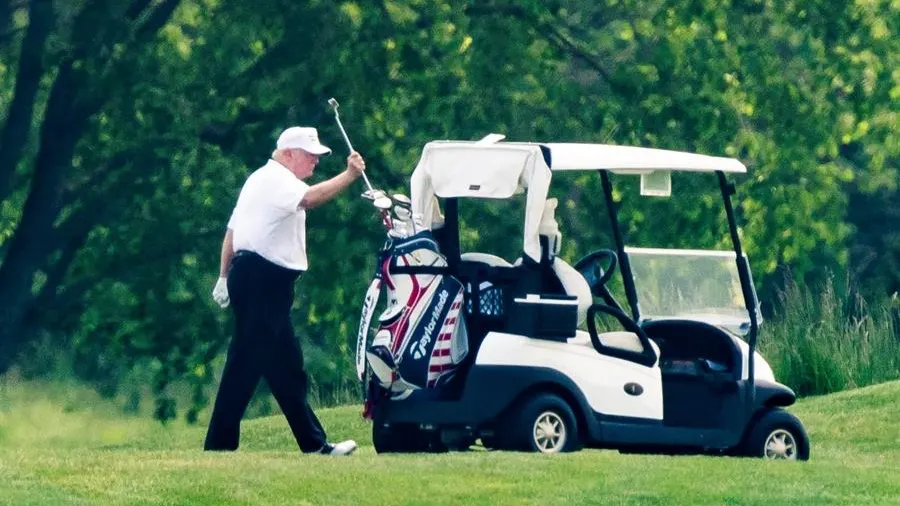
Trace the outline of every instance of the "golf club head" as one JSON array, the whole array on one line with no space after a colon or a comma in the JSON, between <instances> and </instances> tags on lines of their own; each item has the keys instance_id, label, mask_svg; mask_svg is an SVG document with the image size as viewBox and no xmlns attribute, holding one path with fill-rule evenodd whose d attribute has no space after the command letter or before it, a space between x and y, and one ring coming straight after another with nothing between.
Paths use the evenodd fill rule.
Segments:
<instances>
[{"instance_id":1,"label":"golf club head","mask_svg":"<svg viewBox=\"0 0 900 506\"><path fill-rule=\"evenodd\" d=\"M330 105L336 114L339 105L336 99L332 97L328 101L329 107Z\"/></svg>"},{"instance_id":2,"label":"golf club head","mask_svg":"<svg viewBox=\"0 0 900 506\"><path fill-rule=\"evenodd\" d=\"M384 191L375 189L369 189L362 193L361 196L369 200L375 200L382 197L387 198L387 197Z\"/></svg>"},{"instance_id":3,"label":"golf club head","mask_svg":"<svg viewBox=\"0 0 900 506\"><path fill-rule=\"evenodd\" d=\"M412 216L410 209L404 206L400 205L394 205L393 210L395 216L399 219L403 221L409 221Z\"/></svg>"},{"instance_id":4,"label":"golf club head","mask_svg":"<svg viewBox=\"0 0 900 506\"><path fill-rule=\"evenodd\" d=\"M390 210L393 204L390 198L384 196L373 199L373 205L377 208L381 210Z\"/></svg>"},{"instance_id":5,"label":"golf club head","mask_svg":"<svg viewBox=\"0 0 900 506\"><path fill-rule=\"evenodd\" d=\"M408 196L401 194L393 194L392 197L393 201L398 205L406 208L411 210L411 200Z\"/></svg>"}]
</instances>

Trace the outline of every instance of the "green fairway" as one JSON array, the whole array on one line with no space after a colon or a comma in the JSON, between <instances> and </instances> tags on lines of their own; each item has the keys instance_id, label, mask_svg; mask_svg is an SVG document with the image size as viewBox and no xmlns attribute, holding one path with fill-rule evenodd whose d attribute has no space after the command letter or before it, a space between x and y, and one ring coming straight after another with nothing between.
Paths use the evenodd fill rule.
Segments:
<instances>
[{"instance_id":1,"label":"green fairway","mask_svg":"<svg viewBox=\"0 0 900 506\"><path fill-rule=\"evenodd\" d=\"M147 419L124 417L86 393L69 397L31 385L0 386L0 504L19 505L162 505L431 504L548 504L785 505L802 504L867 505L900 503L900 429L895 419L900 398L900 381L803 401L792 409L807 424L812 442L811 461L802 463L714 457L676 457L621 455L614 451L587 450L572 454L553 456L481 451L435 455L376 456L370 444L369 425L360 418L358 407L321 410L321 417L333 439L356 438L362 446L350 459L303 455L299 453L282 416L244 421L241 450L232 454L213 454L200 451L206 427L161 426Z\"/></svg>"}]
</instances>

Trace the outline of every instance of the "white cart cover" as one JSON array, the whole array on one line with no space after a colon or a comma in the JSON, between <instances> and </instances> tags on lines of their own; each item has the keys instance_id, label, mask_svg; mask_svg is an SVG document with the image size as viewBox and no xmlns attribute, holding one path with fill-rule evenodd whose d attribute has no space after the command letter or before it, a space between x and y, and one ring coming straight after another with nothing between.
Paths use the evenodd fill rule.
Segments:
<instances>
[{"instance_id":1,"label":"white cart cover","mask_svg":"<svg viewBox=\"0 0 900 506\"><path fill-rule=\"evenodd\" d=\"M551 173L538 144L513 143L485 144L457 141L437 141L426 144L419 162L411 178L411 196L414 215L425 229L431 229L436 196L442 198L453 198L457 197L506 199L523 190L527 191L523 247L523 252L536 262L540 261L541 254L538 231L551 178Z\"/></svg>"}]
</instances>

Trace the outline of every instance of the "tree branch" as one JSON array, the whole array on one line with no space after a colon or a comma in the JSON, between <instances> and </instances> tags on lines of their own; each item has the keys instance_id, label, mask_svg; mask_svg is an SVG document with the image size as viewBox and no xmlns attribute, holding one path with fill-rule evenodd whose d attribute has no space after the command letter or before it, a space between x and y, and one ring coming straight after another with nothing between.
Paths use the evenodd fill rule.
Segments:
<instances>
[{"instance_id":1,"label":"tree branch","mask_svg":"<svg viewBox=\"0 0 900 506\"><path fill-rule=\"evenodd\" d=\"M136 33L136 40L141 41L148 37L154 36L162 27L166 25L171 18L175 10L179 5L182 0L164 0L149 16L146 22L140 26Z\"/></svg>"},{"instance_id":2,"label":"tree branch","mask_svg":"<svg viewBox=\"0 0 900 506\"><path fill-rule=\"evenodd\" d=\"M106 161L104 166L92 172L89 177L80 182L75 182L67 188L62 197L62 207L66 207L75 203L80 196L90 192L96 194L106 194L106 191L98 192L97 188L105 182L110 180L112 175L130 160L133 159L134 153L131 151L122 151L116 153Z\"/></svg>"},{"instance_id":3,"label":"tree branch","mask_svg":"<svg viewBox=\"0 0 900 506\"><path fill-rule=\"evenodd\" d=\"M152 1L153 0L133 0L133 1L126 11L126 17L131 20L138 19L146 10Z\"/></svg>"},{"instance_id":4,"label":"tree branch","mask_svg":"<svg viewBox=\"0 0 900 506\"><path fill-rule=\"evenodd\" d=\"M13 28L15 29L10 29L4 32L5 33L0 33L0 45L4 45L24 31L25 31L25 28Z\"/></svg>"},{"instance_id":5,"label":"tree branch","mask_svg":"<svg viewBox=\"0 0 900 506\"><path fill-rule=\"evenodd\" d=\"M85 243L94 225L87 220L81 219L77 231L69 231L66 243L62 246L60 257L47 272L47 276L39 294L31 305L33 310L38 308L55 307L53 300L56 296L58 289L64 281L70 266Z\"/></svg>"},{"instance_id":6,"label":"tree branch","mask_svg":"<svg viewBox=\"0 0 900 506\"><path fill-rule=\"evenodd\" d=\"M94 197L87 202L69 218L55 228L52 236L54 240L52 248L61 252L59 259L47 268L47 278L36 300L32 305L31 312L40 307L60 307L57 299L59 288L65 281L69 268L76 258L78 253L84 246L90 233L93 229L119 214L123 203L131 193L120 190L127 184L137 183L145 191L153 187L145 180L132 180L122 177L112 182L104 191L94 192ZM124 160L133 157L132 152L121 152L113 156L114 160ZM72 296L72 303L89 287L85 287L67 295ZM110 274L105 270L103 275L91 279L95 282ZM111 161L107 169L120 165ZM106 198L110 195L115 195L113 199ZM111 170L102 171L108 174ZM65 289L67 293L72 291Z\"/></svg>"},{"instance_id":7,"label":"tree branch","mask_svg":"<svg viewBox=\"0 0 900 506\"><path fill-rule=\"evenodd\" d=\"M537 33L559 50L571 55L587 65L600 75L613 91L625 97L631 96L633 91L615 80L609 71L598 61L597 57L581 47L553 23L543 20L519 6L511 5L472 5L466 8L465 13L472 16L487 16L500 14L516 18L527 23Z\"/></svg>"},{"instance_id":8,"label":"tree branch","mask_svg":"<svg viewBox=\"0 0 900 506\"><path fill-rule=\"evenodd\" d=\"M125 58L121 57L111 57L101 64L101 77L97 79L98 85L93 88L94 93L79 100L75 107L75 115L88 117L96 113L108 99L108 88L99 83L103 83L117 87L121 86L118 72L123 64ZM170 19L181 0L165 0L146 16L146 20L129 34L119 39L127 48L119 54L123 55L133 53L136 47L149 41ZM135 21L140 14L138 10L146 7L145 0L135 0L128 10L128 17L130 21ZM134 18L129 14L134 13Z\"/></svg>"}]
</instances>

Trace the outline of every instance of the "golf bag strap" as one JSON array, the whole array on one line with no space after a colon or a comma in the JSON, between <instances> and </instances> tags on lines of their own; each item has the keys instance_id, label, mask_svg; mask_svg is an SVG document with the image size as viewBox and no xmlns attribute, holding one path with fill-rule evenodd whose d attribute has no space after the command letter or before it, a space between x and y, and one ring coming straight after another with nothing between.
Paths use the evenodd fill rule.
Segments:
<instances>
[{"instance_id":1,"label":"golf bag strap","mask_svg":"<svg viewBox=\"0 0 900 506\"><path fill-rule=\"evenodd\" d=\"M391 265L389 268L389 273L394 274L409 274L413 275L418 274L447 275L450 273L449 268L445 266L399 266Z\"/></svg>"}]
</instances>

